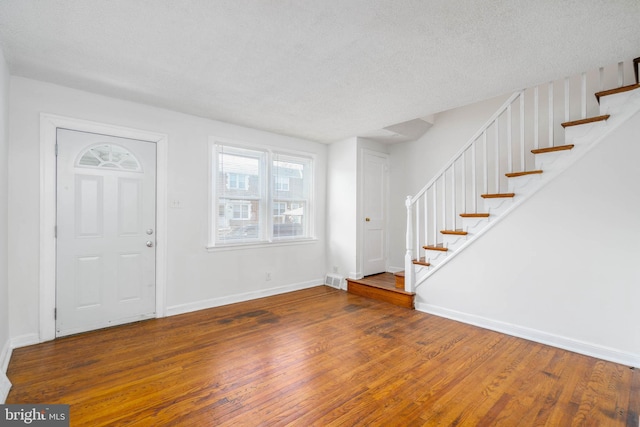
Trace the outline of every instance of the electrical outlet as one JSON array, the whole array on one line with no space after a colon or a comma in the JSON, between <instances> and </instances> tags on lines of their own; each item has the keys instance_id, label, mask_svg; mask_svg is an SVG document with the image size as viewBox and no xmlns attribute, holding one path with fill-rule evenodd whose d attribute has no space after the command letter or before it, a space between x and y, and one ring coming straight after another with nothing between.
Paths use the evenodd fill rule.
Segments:
<instances>
[{"instance_id":1,"label":"electrical outlet","mask_svg":"<svg viewBox=\"0 0 640 427\"><path fill-rule=\"evenodd\" d=\"M338 273L338 266L333 266L333 273Z\"/></svg>"}]
</instances>

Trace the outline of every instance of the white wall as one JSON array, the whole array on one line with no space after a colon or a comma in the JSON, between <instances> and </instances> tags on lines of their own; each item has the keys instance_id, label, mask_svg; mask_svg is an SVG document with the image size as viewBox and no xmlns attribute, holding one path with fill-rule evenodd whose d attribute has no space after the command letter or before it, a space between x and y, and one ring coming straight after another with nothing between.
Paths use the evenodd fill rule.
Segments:
<instances>
[{"instance_id":1,"label":"white wall","mask_svg":"<svg viewBox=\"0 0 640 427\"><path fill-rule=\"evenodd\" d=\"M363 228L362 199L362 180L361 173L362 153L364 149L387 154L387 145L372 140L356 137L332 143L329 147L329 156L327 176L328 182L327 223L328 249L327 272L336 273L344 277L353 278L362 278L362 232Z\"/></svg>"},{"instance_id":2,"label":"white wall","mask_svg":"<svg viewBox=\"0 0 640 427\"><path fill-rule=\"evenodd\" d=\"M167 134L169 138L167 188L168 201L179 200L182 208L167 208L167 309L170 314L183 312L300 288L322 283L325 272L325 218L327 149L325 145L214 121L18 77L11 77L10 139L9 192L9 282L11 301L9 312L12 339L22 342L29 340L21 338L37 335L39 326L39 302L38 298L39 264L39 113L47 113ZM253 144L262 144L316 154L315 172L316 230L317 240L308 244L210 252L205 249L208 242L208 200L209 154L208 137L212 135ZM266 282L266 272L271 272L271 280Z\"/></svg>"},{"instance_id":3,"label":"white wall","mask_svg":"<svg viewBox=\"0 0 640 427\"><path fill-rule=\"evenodd\" d=\"M404 270L406 215L405 200L407 196L413 196L439 172L459 150L497 110L510 95L506 95L440 113L434 116L434 124L422 137L415 141L389 146L390 160L390 254L389 264L392 268Z\"/></svg>"},{"instance_id":4,"label":"white wall","mask_svg":"<svg viewBox=\"0 0 640 427\"><path fill-rule=\"evenodd\" d=\"M640 272L638 268L640 228L640 168L636 165L640 155L640 114L637 114L556 179L521 205L418 288L417 305L419 309L622 363L640 367L640 329L638 325L640 309Z\"/></svg>"},{"instance_id":5,"label":"white wall","mask_svg":"<svg viewBox=\"0 0 640 427\"><path fill-rule=\"evenodd\" d=\"M8 277L8 199L8 167L9 113L9 72L1 47L0 50L0 403L4 403L10 384L5 375L10 356L9 302Z\"/></svg>"},{"instance_id":6,"label":"white wall","mask_svg":"<svg viewBox=\"0 0 640 427\"><path fill-rule=\"evenodd\" d=\"M357 166L358 162L357 153L357 139L356 137L330 144L328 148L327 194L327 241L328 247L327 272L334 272L344 277L350 277L354 278L357 274L357 254L356 245L357 239L356 226L357 204Z\"/></svg>"}]
</instances>

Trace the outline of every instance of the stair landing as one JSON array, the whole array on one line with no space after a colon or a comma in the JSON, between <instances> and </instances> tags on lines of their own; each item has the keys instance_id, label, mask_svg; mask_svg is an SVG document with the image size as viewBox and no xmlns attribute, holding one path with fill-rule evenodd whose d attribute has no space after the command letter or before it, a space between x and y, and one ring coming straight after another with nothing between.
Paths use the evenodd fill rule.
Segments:
<instances>
[{"instance_id":1,"label":"stair landing","mask_svg":"<svg viewBox=\"0 0 640 427\"><path fill-rule=\"evenodd\" d=\"M396 281L394 273L380 273L362 278L357 280L353 279L347 279L347 291L353 294L390 303L399 306L411 309L414 309L414 305L415 293L409 292L396 288Z\"/></svg>"}]
</instances>

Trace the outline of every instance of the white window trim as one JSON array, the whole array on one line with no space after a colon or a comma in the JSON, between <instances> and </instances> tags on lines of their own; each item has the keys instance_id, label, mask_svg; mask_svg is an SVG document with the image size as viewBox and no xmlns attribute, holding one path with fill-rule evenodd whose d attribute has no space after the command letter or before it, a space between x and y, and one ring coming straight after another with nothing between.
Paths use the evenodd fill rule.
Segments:
<instances>
[{"instance_id":1,"label":"white window trim","mask_svg":"<svg viewBox=\"0 0 640 427\"><path fill-rule=\"evenodd\" d=\"M315 204L316 190L315 186L317 157L314 153L288 149L262 144L252 144L228 138L209 136L209 174L208 197L209 203L208 214L209 218L207 244L206 248L209 252L223 250L235 250L247 248L269 247L279 245L292 245L313 243L319 241L315 235L316 225ZM227 145L237 148L251 150L262 151L266 153L267 157L265 164L266 169L265 174L268 178L265 184L265 201L266 205L264 211L267 218L263 220L266 225L267 231L273 228L272 198L270 180L273 156L278 155L297 157L309 159L312 166L309 178L309 189L310 193L308 201L307 236L299 238L274 238L269 232L269 237L258 240L239 242L229 242L221 243L215 241L214 236L217 231L217 208L214 210L214 203L217 207L217 196L214 181L218 171L217 161L217 145Z\"/></svg>"}]
</instances>

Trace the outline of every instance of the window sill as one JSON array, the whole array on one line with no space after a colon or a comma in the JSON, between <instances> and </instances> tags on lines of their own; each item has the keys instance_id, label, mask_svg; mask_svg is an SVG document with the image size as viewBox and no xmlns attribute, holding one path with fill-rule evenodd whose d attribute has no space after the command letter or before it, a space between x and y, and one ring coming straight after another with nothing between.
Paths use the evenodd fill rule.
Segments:
<instances>
[{"instance_id":1,"label":"window sill","mask_svg":"<svg viewBox=\"0 0 640 427\"><path fill-rule=\"evenodd\" d=\"M206 249L209 252L229 251L236 250L242 250L258 248L265 248L279 246L288 246L312 244L318 242L318 238L306 238L304 239L278 240L270 241L264 241L248 243L222 244L216 246L212 245L207 246Z\"/></svg>"}]
</instances>

